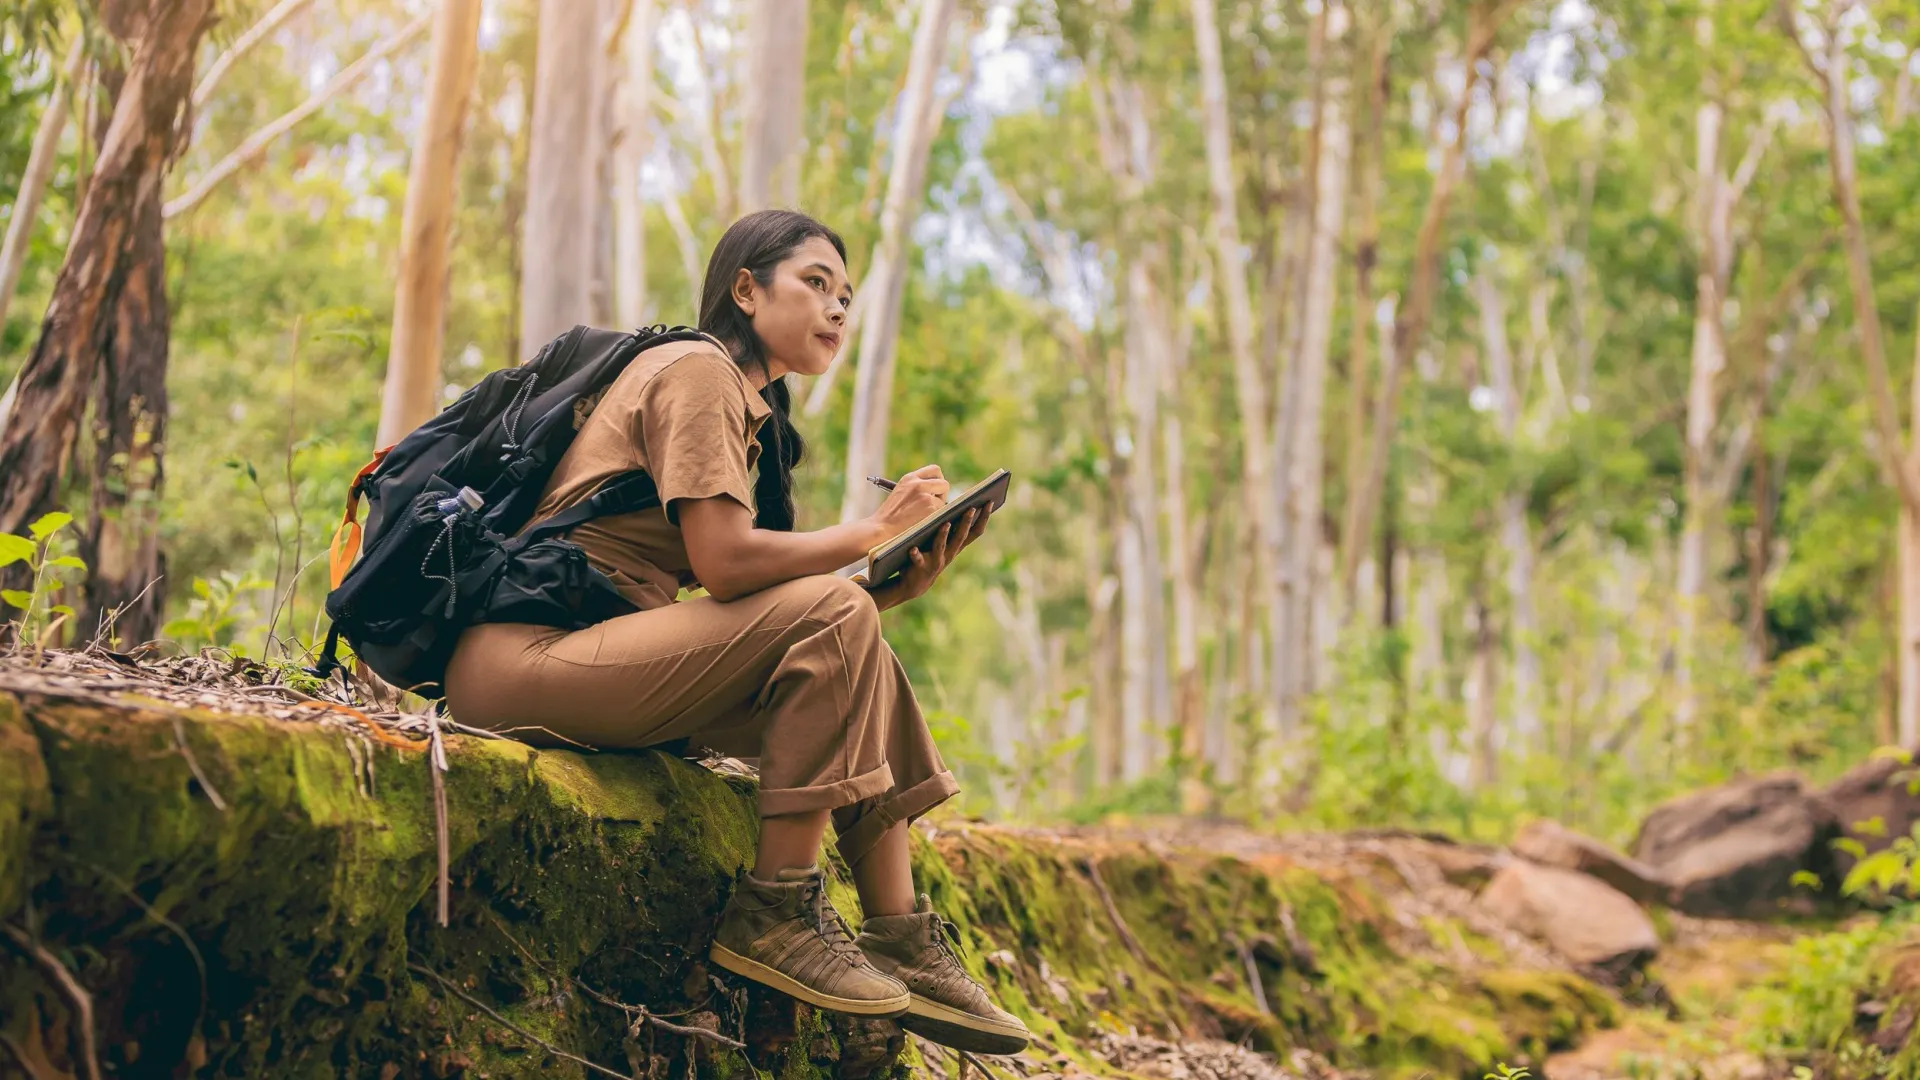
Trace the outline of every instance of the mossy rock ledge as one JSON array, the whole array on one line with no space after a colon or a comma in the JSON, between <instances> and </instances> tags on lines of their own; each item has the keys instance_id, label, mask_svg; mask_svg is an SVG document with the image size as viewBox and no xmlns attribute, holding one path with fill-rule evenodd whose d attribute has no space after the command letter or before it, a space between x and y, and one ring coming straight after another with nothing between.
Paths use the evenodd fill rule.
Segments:
<instances>
[{"instance_id":1,"label":"mossy rock ledge","mask_svg":"<svg viewBox=\"0 0 1920 1080\"><path fill-rule=\"evenodd\" d=\"M450 926L438 926L435 814L426 752L392 746L342 726L191 709L132 696L50 690L0 674L0 921L0 1076L77 1075L78 1020L51 967L28 956L34 941L89 992L103 1075L161 1077L581 1077L600 1074L537 1045L528 1034L621 1075L687 1075L687 1054L701 1077L902 1075L953 1064L923 1061L890 1024L852 1028L712 975L701 960L715 919L754 842L753 783L659 753L579 754L474 738L449 738ZM967 961L1040 1036L1015 1072L1111 1071L1086 1048L1099 1031L1242 1041L1257 1050L1313 1049L1340 1065L1388 1076L1478 1076L1497 1061L1533 1063L1615 1019L1613 998L1569 972L1501 967L1453 926L1406 927L1360 877L1340 878L1289 863L972 825L947 819L914 837L918 881L960 928ZM714 1049L650 1027L630 1039L628 1017L607 999L747 1038L748 1052ZM857 915L844 867L835 866L834 902ZM1267 1000L1256 1004L1249 964ZM226 806L216 808L194 766Z\"/></svg>"}]
</instances>

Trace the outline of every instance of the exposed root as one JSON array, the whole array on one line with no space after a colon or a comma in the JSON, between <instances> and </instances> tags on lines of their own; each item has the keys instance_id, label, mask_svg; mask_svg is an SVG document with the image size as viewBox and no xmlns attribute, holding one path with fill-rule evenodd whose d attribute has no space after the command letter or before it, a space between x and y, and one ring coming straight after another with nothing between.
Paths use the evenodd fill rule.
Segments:
<instances>
[{"instance_id":1,"label":"exposed root","mask_svg":"<svg viewBox=\"0 0 1920 1080\"><path fill-rule=\"evenodd\" d=\"M0 932L35 963L55 986L73 1011L81 1045L78 1063L80 1080L101 1080L101 1071L97 1054L97 1040L92 997L59 959L36 942L24 931L8 923L0 923Z\"/></svg>"}]
</instances>

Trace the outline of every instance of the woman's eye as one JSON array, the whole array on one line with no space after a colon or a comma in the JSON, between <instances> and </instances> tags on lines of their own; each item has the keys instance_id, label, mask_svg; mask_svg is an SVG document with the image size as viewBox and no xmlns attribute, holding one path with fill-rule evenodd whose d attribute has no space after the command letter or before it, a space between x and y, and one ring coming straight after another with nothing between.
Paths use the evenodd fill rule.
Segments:
<instances>
[{"instance_id":1,"label":"woman's eye","mask_svg":"<svg viewBox=\"0 0 1920 1080\"><path fill-rule=\"evenodd\" d=\"M807 279L808 283L822 291L826 291L826 285L824 279L814 276Z\"/></svg>"}]
</instances>

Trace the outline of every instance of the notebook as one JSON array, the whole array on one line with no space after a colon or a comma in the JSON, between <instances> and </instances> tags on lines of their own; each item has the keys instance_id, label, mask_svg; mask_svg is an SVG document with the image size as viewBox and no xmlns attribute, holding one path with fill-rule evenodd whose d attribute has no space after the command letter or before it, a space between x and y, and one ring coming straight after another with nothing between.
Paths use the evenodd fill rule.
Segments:
<instances>
[{"instance_id":1,"label":"notebook","mask_svg":"<svg viewBox=\"0 0 1920 1080\"><path fill-rule=\"evenodd\" d=\"M867 588L885 583L910 565L911 551L931 549L942 525L952 522L957 526L960 518L970 509L987 505L998 510L1005 502L1010 481L1010 471L1002 468L960 492L907 530L870 550L866 558L842 568L838 573Z\"/></svg>"}]
</instances>

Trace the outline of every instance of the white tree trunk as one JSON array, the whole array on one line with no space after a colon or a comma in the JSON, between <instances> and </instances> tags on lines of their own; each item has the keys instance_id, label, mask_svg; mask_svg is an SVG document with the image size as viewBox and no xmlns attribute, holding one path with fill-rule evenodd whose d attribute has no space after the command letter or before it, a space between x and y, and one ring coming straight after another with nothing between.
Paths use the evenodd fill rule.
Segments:
<instances>
[{"instance_id":1,"label":"white tree trunk","mask_svg":"<svg viewBox=\"0 0 1920 1080\"><path fill-rule=\"evenodd\" d=\"M83 35L76 34L63 66L61 78L51 86L48 104L41 114L20 185L12 199L11 214L4 241L0 246L0 324L4 322L10 302L18 286L32 232L58 152L58 147L69 116L70 94L82 69L85 57ZM0 405L0 427L4 426L5 415L12 396L10 391L7 401Z\"/></svg>"},{"instance_id":2,"label":"white tree trunk","mask_svg":"<svg viewBox=\"0 0 1920 1080\"><path fill-rule=\"evenodd\" d=\"M1119 531L1116 557L1120 587L1121 613L1120 655L1121 677L1120 780L1128 784L1143 778L1150 768L1151 680L1149 676L1151 639L1149 618L1144 598L1158 584L1149 577L1145 564L1143 539L1132 515L1123 513L1116 525Z\"/></svg>"},{"instance_id":3,"label":"white tree trunk","mask_svg":"<svg viewBox=\"0 0 1920 1080\"><path fill-rule=\"evenodd\" d=\"M1270 412L1267 385L1255 359L1253 312L1241 239L1216 0L1190 0L1201 78L1202 120L1211 204L1210 240L1225 301L1228 343L1233 365L1242 443L1243 487L1252 524L1253 559L1251 568L1258 608L1267 611L1270 639L1282 613L1278 587L1282 518L1273 475L1268 430ZM1270 744L1281 737L1280 713L1270 694L1262 694L1262 727Z\"/></svg>"},{"instance_id":4,"label":"white tree trunk","mask_svg":"<svg viewBox=\"0 0 1920 1080\"><path fill-rule=\"evenodd\" d=\"M376 446L390 446L434 414L438 400L448 272L448 243L456 200L457 165L463 139L464 121L475 73L481 0L442 0L434 16L433 47L425 115L412 158L401 229L401 244L389 355Z\"/></svg>"},{"instance_id":5,"label":"white tree trunk","mask_svg":"<svg viewBox=\"0 0 1920 1080\"><path fill-rule=\"evenodd\" d=\"M533 110L522 243L520 351L529 355L576 324L593 320L594 238L598 230L600 159L604 129L602 121L605 51L601 38L604 25L602 0L542 0L540 5Z\"/></svg>"},{"instance_id":6,"label":"white tree trunk","mask_svg":"<svg viewBox=\"0 0 1920 1080\"><path fill-rule=\"evenodd\" d=\"M1539 730L1539 665L1533 642L1534 624L1532 593L1533 554L1524 491L1510 490L1499 499L1500 540L1505 560L1505 577L1509 603L1509 645L1513 661L1508 744L1521 753L1533 749ZM1503 294L1484 258L1476 271L1474 285L1478 303L1483 347L1495 400L1496 425L1503 439L1512 447L1518 437L1520 410Z\"/></svg>"},{"instance_id":7,"label":"white tree trunk","mask_svg":"<svg viewBox=\"0 0 1920 1080\"><path fill-rule=\"evenodd\" d=\"M1205 725L1198 643L1198 573L1192 549L1193 534L1186 497L1183 430L1179 414L1170 406L1162 418L1163 491L1169 541L1167 556L1171 583L1173 633L1172 720L1180 734L1182 754L1192 770L1209 760L1213 751ZM1207 794L1203 786L1190 782L1182 789L1182 813L1197 814L1206 809Z\"/></svg>"},{"instance_id":8,"label":"white tree trunk","mask_svg":"<svg viewBox=\"0 0 1920 1080\"><path fill-rule=\"evenodd\" d=\"M1916 507L1903 501L1899 524L1899 599L1898 684L1895 725L1899 745L1910 750L1920 747L1920 524L1916 520ZM1920 425L1920 338L1916 338L1912 392L1913 424ZM1920 455L1909 455L1912 467L1920 470Z\"/></svg>"},{"instance_id":9,"label":"white tree trunk","mask_svg":"<svg viewBox=\"0 0 1920 1080\"><path fill-rule=\"evenodd\" d=\"M955 0L922 0L910 56L908 75L896 116L897 131L880 221L880 240L861 290L872 297L871 305L863 303L856 381L851 417L841 521L852 521L866 516L878 505L880 490L864 480L866 476L884 474L896 343L907 268L906 255L908 236L923 198L928 155L941 118L935 111L934 83L943 61L948 33L956 8Z\"/></svg>"},{"instance_id":10,"label":"white tree trunk","mask_svg":"<svg viewBox=\"0 0 1920 1080\"><path fill-rule=\"evenodd\" d=\"M647 323L643 210L638 188L641 168L650 147L654 44L658 15L657 0L633 0L622 48L624 59L620 76L618 144L614 147L612 177L612 201L614 237L614 313L617 326L630 329Z\"/></svg>"},{"instance_id":11,"label":"white tree trunk","mask_svg":"<svg viewBox=\"0 0 1920 1080\"><path fill-rule=\"evenodd\" d=\"M1706 535L1709 496L1706 479L1711 468L1712 440L1718 422L1716 380L1725 364L1719 320L1721 284L1716 266L1724 244L1723 183L1718 160L1723 114L1718 102L1706 101L1696 111L1695 227L1697 282L1686 427L1684 478L1685 513L1676 567L1675 674L1675 727L1682 734L1692 727L1698 708L1693 679L1694 657L1706 569ZM1702 29L1703 44L1711 43L1711 31ZM1701 26L1711 26L1703 14Z\"/></svg>"},{"instance_id":12,"label":"white tree trunk","mask_svg":"<svg viewBox=\"0 0 1920 1080\"><path fill-rule=\"evenodd\" d=\"M759 0L749 13L746 67L740 80L746 91L739 185L739 210L742 214L773 206L790 207L798 203L808 29L808 0Z\"/></svg>"},{"instance_id":13,"label":"white tree trunk","mask_svg":"<svg viewBox=\"0 0 1920 1080\"><path fill-rule=\"evenodd\" d=\"M1336 259L1343 221L1350 143L1346 66L1342 62L1329 63L1323 89L1312 233L1308 241L1300 338L1291 385L1298 398L1291 403L1285 450L1286 532L1282 583L1285 618L1272 646L1283 730L1291 732L1299 723L1302 699L1314 687L1314 586L1320 579L1317 563L1323 540L1323 416L1331 328L1335 312ZM1348 19L1345 7L1332 7L1327 14L1327 46L1332 49L1343 36Z\"/></svg>"},{"instance_id":14,"label":"white tree trunk","mask_svg":"<svg viewBox=\"0 0 1920 1080\"><path fill-rule=\"evenodd\" d=\"M1160 420L1161 393L1173 343L1165 319L1164 299L1155 285L1153 270L1161 264L1156 244L1137 254L1127 275L1128 330L1125 347L1126 434L1129 444L1127 511L1140 544L1141 572L1140 590L1125 597L1127 605L1140 611L1145 634L1142 673L1148 684L1147 770L1163 762L1167 745L1161 730L1172 719L1164 597L1165 569L1161 541L1160 493L1154 451Z\"/></svg>"}]
</instances>

